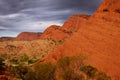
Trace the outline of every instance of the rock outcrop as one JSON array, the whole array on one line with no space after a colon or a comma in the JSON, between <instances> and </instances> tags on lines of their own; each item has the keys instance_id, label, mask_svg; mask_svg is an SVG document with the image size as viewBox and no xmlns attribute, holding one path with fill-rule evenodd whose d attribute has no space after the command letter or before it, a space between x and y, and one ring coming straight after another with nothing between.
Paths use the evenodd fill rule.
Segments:
<instances>
[{"instance_id":1,"label":"rock outcrop","mask_svg":"<svg viewBox=\"0 0 120 80\"><path fill-rule=\"evenodd\" d=\"M29 32L23 32L21 33L13 40L18 41L28 41L40 39L38 38L40 37L42 33Z\"/></svg>"},{"instance_id":2,"label":"rock outcrop","mask_svg":"<svg viewBox=\"0 0 120 80\"><path fill-rule=\"evenodd\" d=\"M40 39L50 38L56 40L57 41L65 39L67 37L69 37L70 33L70 32L63 29L62 30L60 26L52 25L51 26L47 28L41 36Z\"/></svg>"},{"instance_id":3,"label":"rock outcrop","mask_svg":"<svg viewBox=\"0 0 120 80\"><path fill-rule=\"evenodd\" d=\"M14 40L14 37L0 37L0 42L6 41L10 41Z\"/></svg>"},{"instance_id":4,"label":"rock outcrop","mask_svg":"<svg viewBox=\"0 0 120 80\"><path fill-rule=\"evenodd\" d=\"M76 14L72 16L66 21L65 22L62 27L64 29L67 31L72 31L76 30L77 31L81 26L82 28L82 25L86 23L86 22L89 18L90 16L89 15L81 14Z\"/></svg>"}]
</instances>

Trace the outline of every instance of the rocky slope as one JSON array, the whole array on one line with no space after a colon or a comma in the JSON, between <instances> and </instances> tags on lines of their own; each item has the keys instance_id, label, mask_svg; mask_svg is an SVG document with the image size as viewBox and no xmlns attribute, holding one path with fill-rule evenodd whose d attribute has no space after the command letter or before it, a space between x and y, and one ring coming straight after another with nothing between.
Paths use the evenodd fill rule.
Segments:
<instances>
[{"instance_id":1,"label":"rocky slope","mask_svg":"<svg viewBox=\"0 0 120 80\"><path fill-rule=\"evenodd\" d=\"M13 40L18 41L28 41L40 39L38 38L40 37L42 33L29 32L23 32L21 33Z\"/></svg>"},{"instance_id":2,"label":"rocky slope","mask_svg":"<svg viewBox=\"0 0 120 80\"><path fill-rule=\"evenodd\" d=\"M64 29L68 31L71 31L76 30L77 31L82 25L82 24L86 23L86 22L89 18L90 16L89 15L81 14L76 14L72 16L66 21L65 22L62 27L62 29Z\"/></svg>"},{"instance_id":3,"label":"rocky slope","mask_svg":"<svg viewBox=\"0 0 120 80\"><path fill-rule=\"evenodd\" d=\"M95 14L89 18L87 22L82 24L83 25L77 25L77 27L80 27L78 31L64 42L64 43L56 48L46 59L46 60L54 62L64 56L71 56L76 55L82 53L88 56L88 58L86 62L88 64L90 64L107 73L111 76L112 76L113 80L119 80L120 78L120 57L120 20L120 0L104 0L101 6L100 6Z\"/></svg>"}]
</instances>

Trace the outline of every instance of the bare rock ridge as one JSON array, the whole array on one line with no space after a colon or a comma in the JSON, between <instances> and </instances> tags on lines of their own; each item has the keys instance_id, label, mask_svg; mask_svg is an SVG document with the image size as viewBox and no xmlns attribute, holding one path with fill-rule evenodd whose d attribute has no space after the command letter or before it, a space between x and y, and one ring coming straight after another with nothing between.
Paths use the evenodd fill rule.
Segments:
<instances>
[{"instance_id":1,"label":"bare rock ridge","mask_svg":"<svg viewBox=\"0 0 120 80\"><path fill-rule=\"evenodd\" d=\"M46 38L51 38L58 41L59 40L64 40L64 39L69 37L69 35L70 37L72 33L77 31L82 25L83 24L86 22L89 17L88 15L78 14L76 14L72 16L62 25L64 26L60 26L52 25L46 29L40 37L41 39Z\"/></svg>"},{"instance_id":2,"label":"bare rock ridge","mask_svg":"<svg viewBox=\"0 0 120 80\"><path fill-rule=\"evenodd\" d=\"M62 29L61 28L60 26L52 25L49 27L48 27L40 37L42 39L49 38L53 39L57 41L62 40L66 37L69 36L69 32Z\"/></svg>"},{"instance_id":3,"label":"bare rock ridge","mask_svg":"<svg viewBox=\"0 0 120 80\"><path fill-rule=\"evenodd\" d=\"M0 42L6 41L10 41L14 40L14 37L0 37Z\"/></svg>"},{"instance_id":4,"label":"bare rock ridge","mask_svg":"<svg viewBox=\"0 0 120 80\"><path fill-rule=\"evenodd\" d=\"M83 25L81 24L83 24L88 20L90 16L89 15L81 14L76 14L72 16L63 24L62 28L68 31L77 30ZM78 27L78 25L79 25L79 26Z\"/></svg>"},{"instance_id":5,"label":"bare rock ridge","mask_svg":"<svg viewBox=\"0 0 120 80\"><path fill-rule=\"evenodd\" d=\"M40 37L42 33L40 32L41 33L29 32L23 32L21 33L13 40L18 41L29 41L39 39L39 37Z\"/></svg>"},{"instance_id":6,"label":"bare rock ridge","mask_svg":"<svg viewBox=\"0 0 120 80\"><path fill-rule=\"evenodd\" d=\"M88 56L87 64L90 64L105 72L110 75L113 79L114 80L120 80L120 59L120 12L119 14L120 6L120 0L104 0L100 7L98 9L96 13L92 16L83 24L82 23L76 26L77 27L79 28L78 31L69 38L61 45L56 48L55 49L54 51L47 56L46 61L56 62L56 61L62 57L67 56L71 56L76 55L82 53ZM68 25L69 27L69 24L65 25L67 26ZM77 23L77 20L76 21Z\"/></svg>"},{"instance_id":7,"label":"bare rock ridge","mask_svg":"<svg viewBox=\"0 0 120 80\"><path fill-rule=\"evenodd\" d=\"M119 23L118 24L120 23L120 15L119 17L120 13L120 0L104 0L102 4L98 9L93 16L95 16L92 18L97 17L101 18L110 22L110 21L115 22L117 22L115 24Z\"/></svg>"},{"instance_id":8,"label":"bare rock ridge","mask_svg":"<svg viewBox=\"0 0 120 80\"><path fill-rule=\"evenodd\" d=\"M120 1L120 0L104 0L102 4L98 9L96 13L101 13L106 12L115 13L113 12L117 13L120 13L120 3L119 5Z\"/></svg>"}]
</instances>

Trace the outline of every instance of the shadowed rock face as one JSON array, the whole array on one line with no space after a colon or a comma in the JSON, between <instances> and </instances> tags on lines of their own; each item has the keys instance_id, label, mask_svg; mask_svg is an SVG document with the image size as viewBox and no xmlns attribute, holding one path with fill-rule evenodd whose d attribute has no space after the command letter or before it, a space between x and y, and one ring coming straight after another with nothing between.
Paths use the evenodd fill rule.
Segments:
<instances>
[{"instance_id":1,"label":"shadowed rock face","mask_svg":"<svg viewBox=\"0 0 120 80\"><path fill-rule=\"evenodd\" d=\"M113 80L116 79L116 80L120 80L120 60L120 15L119 11L120 5L120 0L104 0L104 1L100 7L98 9L96 13L92 16L90 18L86 23L82 24L82 27L80 24L76 26L79 27L80 27L78 31L69 38L61 45L56 48L46 59L47 62L47 60L53 62L54 62L62 57L67 56L71 56L76 55L82 53L87 55L88 57L87 64L90 64L105 72L111 76L112 76ZM68 23L67 25L69 25ZM76 21L77 23L77 20Z\"/></svg>"},{"instance_id":2,"label":"shadowed rock face","mask_svg":"<svg viewBox=\"0 0 120 80\"><path fill-rule=\"evenodd\" d=\"M15 38L13 37L0 37L0 42L7 41L11 41Z\"/></svg>"},{"instance_id":3,"label":"shadowed rock face","mask_svg":"<svg viewBox=\"0 0 120 80\"><path fill-rule=\"evenodd\" d=\"M24 32L20 33L14 40L17 41L29 41L39 39L39 37L40 37L42 33L38 33L30 32Z\"/></svg>"}]
</instances>

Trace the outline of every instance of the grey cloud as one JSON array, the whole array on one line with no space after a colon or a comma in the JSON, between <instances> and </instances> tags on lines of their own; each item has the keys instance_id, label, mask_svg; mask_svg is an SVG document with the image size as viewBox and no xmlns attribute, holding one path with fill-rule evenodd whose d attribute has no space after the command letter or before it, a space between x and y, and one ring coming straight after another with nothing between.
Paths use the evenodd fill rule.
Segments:
<instances>
[{"instance_id":1,"label":"grey cloud","mask_svg":"<svg viewBox=\"0 0 120 80\"><path fill-rule=\"evenodd\" d=\"M82 13L88 14L92 14L97 8L100 4L102 0L74 0L76 1L70 0L0 0L0 26L4 27L3 28L3 29L0 28L2 32L1 33L2 35L5 31L3 30L6 29L10 32L10 31L15 34L16 33L23 31L44 31L49 25L54 24L60 24L60 25L69 17L74 14ZM41 23L42 23L42 25L38 25Z\"/></svg>"}]
</instances>

